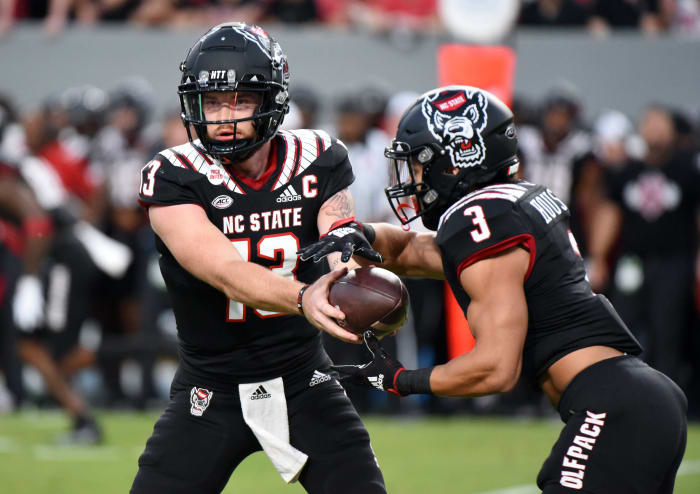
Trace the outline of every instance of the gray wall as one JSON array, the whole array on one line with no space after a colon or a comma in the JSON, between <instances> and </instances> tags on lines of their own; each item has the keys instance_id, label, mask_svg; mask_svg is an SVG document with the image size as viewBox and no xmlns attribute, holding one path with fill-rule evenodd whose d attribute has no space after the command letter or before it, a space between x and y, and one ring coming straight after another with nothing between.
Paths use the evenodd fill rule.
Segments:
<instances>
[{"instance_id":1,"label":"gray wall","mask_svg":"<svg viewBox=\"0 0 700 494\"><path fill-rule=\"evenodd\" d=\"M629 34L597 40L584 33L519 31L510 41L518 56L515 92L536 99L557 79L569 79L579 87L589 117L605 107L617 108L634 117L645 103L655 101L700 109L700 40L666 37L652 38ZM160 108L177 106L176 87L179 73L177 68L187 49L203 31L142 30L111 26L94 29L73 29L58 38L44 38L38 26L24 25L0 41L0 60L4 69L0 74L0 90L11 95L22 108L29 108L51 93L72 86L88 83L109 89L126 76L137 74L144 76L154 85ZM442 40L435 37L414 41L403 39L400 43L362 33L329 30L321 28L273 28L269 32L279 39L290 60L293 82L312 83L329 101L335 95L367 82L379 83L392 90L412 89L421 92L436 85L436 51Z\"/></svg>"}]
</instances>

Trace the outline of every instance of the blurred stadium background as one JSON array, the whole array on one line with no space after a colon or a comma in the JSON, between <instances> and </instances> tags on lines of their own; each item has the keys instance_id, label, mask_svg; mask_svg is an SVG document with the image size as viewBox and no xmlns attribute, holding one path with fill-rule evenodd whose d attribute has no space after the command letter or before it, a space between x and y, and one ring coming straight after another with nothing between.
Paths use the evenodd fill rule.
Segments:
<instances>
[{"instance_id":1,"label":"blurred stadium background","mask_svg":"<svg viewBox=\"0 0 700 494\"><path fill-rule=\"evenodd\" d=\"M181 0L1 0L0 17L0 181L13 177L32 186L35 198L56 224L51 254L45 258L46 320L52 339L43 341L55 358L55 372L93 407L102 435L100 444L86 446L35 367L24 363L10 312L18 281L24 276L22 236L32 234L0 196L0 476L5 493L126 492L136 470L136 461L165 402L176 359L174 320L158 272L151 231L135 200L141 167L159 150L185 141L176 91L179 64L192 42L211 25L232 19L258 22L279 40L289 59L293 107L284 125L328 129L347 143L358 180L353 188L359 218L377 221L392 220L383 192L387 166L381 154L402 111L417 94L446 82L445 64L465 77L479 77L485 59L445 54L445 46L505 46L516 61L512 73L502 75L521 129L524 177L547 184L568 201L575 215L575 232L589 262L594 287L608 294L648 349L647 359L677 381L689 396L691 425L687 451L675 492L700 493L700 265L698 253L698 189L677 201L671 179L654 182L647 198L658 198L667 210L643 212L645 221L624 222L612 229L598 221L608 205L624 206L625 171L632 162L649 160L659 145L673 148L675 167L700 167L700 0L534 0L489 2L491 11L469 0ZM401 400L357 389L347 391L365 417L391 493L480 493L523 494L535 492L534 478L561 426L543 397L524 383L508 396L463 400L417 397ZM408 280L414 311L408 325L392 343L406 367L442 362L464 348L439 282ZM248 459L237 473L236 492L302 492L298 486L286 488L262 454ZM365 360L357 348L327 340L328 351L339 362ZM609 233L616 242L603 248L595 242ZM465 20L457 25L443 21L451 16ZM657 139L671 123L669 139Z\"/></svg>"}]
</instances>

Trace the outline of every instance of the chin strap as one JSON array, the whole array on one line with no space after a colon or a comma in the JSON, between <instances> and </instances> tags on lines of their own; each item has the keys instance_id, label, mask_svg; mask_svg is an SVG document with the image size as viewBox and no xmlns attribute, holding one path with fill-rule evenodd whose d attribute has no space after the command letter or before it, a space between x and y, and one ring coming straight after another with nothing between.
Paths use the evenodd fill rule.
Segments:
<instances>
[{"instance_id":1,"label":"chin strap","mask_svg":"<svg viewBox=\"0 0 700 494\"><path fill-rule=\"evenodd\" d=\"M220 160L222 164L228 165L235 164L244 161L252 156L264 143L264 141L245 150L246 151L236 153L235 148L229 152L221 152L215 148L219 145L212 143L216 141L209 141L211 148L210 154ZM252 140L246 139L237 142L252 142ZM231 146L225 146L228 148Z\"/></svg>"}]
</instances>

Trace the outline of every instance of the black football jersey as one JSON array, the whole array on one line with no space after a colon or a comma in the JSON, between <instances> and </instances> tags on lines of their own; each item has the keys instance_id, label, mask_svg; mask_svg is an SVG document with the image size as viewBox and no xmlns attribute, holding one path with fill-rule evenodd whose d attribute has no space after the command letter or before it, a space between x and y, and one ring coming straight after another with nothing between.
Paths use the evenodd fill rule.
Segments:
<instances>
[{"instance_id":1,"label":"black football jersey","mask_svg":"<svg viewBox=\"0 0 700 494\"><path fill-rule=\"evenodd\" d=\"M190 143L164 150L143 168L139 200L143 206L157 205L195 204L203 208L210 221L226 235L244 259L266 267L281 276L311 283L324 271L323 263L301 262L296 253L298 249L318 239L317 214L324 201L351 184L354 178L345 146L322 131L296 130L279 132L273 139L271 158L274 171L263 184L247 185L209 155L201 153ZM203 375L211 382L240 382L250 379L263 379L282 375L316 355L320 346L319 331L303 317L259 310L227 298L224 294L198 279L181 267L162 241L156 236L157 248L161 255L160 266L173 306L177 324L182 368L193 375ZM201 245L201 256L207 256L207 245Z\"/></svg>"},{"instance_id":2,"label":"black football jersey","mask_svg":"<svg viewBox=\"0 0 700 494\"><path fill-rule=\"evenodd\" d=\"M458 302L466 315L469 299L460 282L459 277L463 269L478 261L515 246L520 246L530 252L530 264L524 285L529 315L529 325L524 348L523 373L532 377L541 375L555 361L574 350L593 345L607 345L631 354L640 354L642 348L604 296L593 293L586 277L583 261L569 227L569 212L567 206L546 187L522 181L486 186L465 196L447 210L441 219L436 239L442 254L445 275Z\"/></svg>"}]
</instances>

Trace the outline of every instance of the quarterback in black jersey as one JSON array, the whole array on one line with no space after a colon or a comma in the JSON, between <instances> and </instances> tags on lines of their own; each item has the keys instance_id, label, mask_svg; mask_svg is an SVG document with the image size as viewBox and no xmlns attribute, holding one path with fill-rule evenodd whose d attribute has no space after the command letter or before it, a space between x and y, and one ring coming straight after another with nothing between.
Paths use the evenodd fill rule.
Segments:
<instances>
[{"instance_id":1,"label":"quarterback in black jersey","mask_svg":"<svg viewBox=\"0 0 700 494\"><path fill-rule=\"evenodd\" d=\"M175 311L180 348L180 364L171 388L171 402L157 423L141 457L131 493L220 493L239 463L255 451L264 450L286 483L299 481L310 494L385 493L384 483L365 428L340 384L329 374L331 362L322 348L319 328L345 341L359 343L361 338L336 324L345 315L327 302L328 286L348 269L343 266L323 276L321 265L300 260L296 252L339 223L352 229L353 200L347 189L354 179L345 146L321 130L278 131L288 107L289 66L279 44L258 26L230 22L210 29L190 50L181 65L182 77L179 87L183 118L190 142L160 152L143 169L139 201L147 208L160 256L160 266ZM357 227L354 236L365 238Z\"/></svg>"},{"instance_id":2,"label":"quarterback in black jersey","mask_svg":"<svg viewBox=\"0 0 700 494\"><path fill-rule=\"evenodd\" d=\"M367 364L334 367L343 377L374 388L379 381L383 390L403 396L413 393L432 393L443 396L464 397L506 392L514 387L521 374L535 379L559 412L565 426L538 476L537 485L547 494L573 492L602 493L671 493L685 448L687 429L687 401L681 390L667 377L638 359L642 349L608 301L591 290L574 237L569 229L569 210L548 188L518 180L517 135L511 111L495 95L471 86L447 86L424 93L403 115L393 144L385 151L394 173L386 194L402 224L421 216L424 225L438 234L417 234L384 224L372 224L376 238L371 246L385 257L385 266L405 275L445 277L468 320L476 341L473 351L434 367L407 371L383 349L371 332L365 332L365 343L374 357ZM324 238L304 250L304 257L312 257L328 243Z\"/></svg>"}]
</instances>

